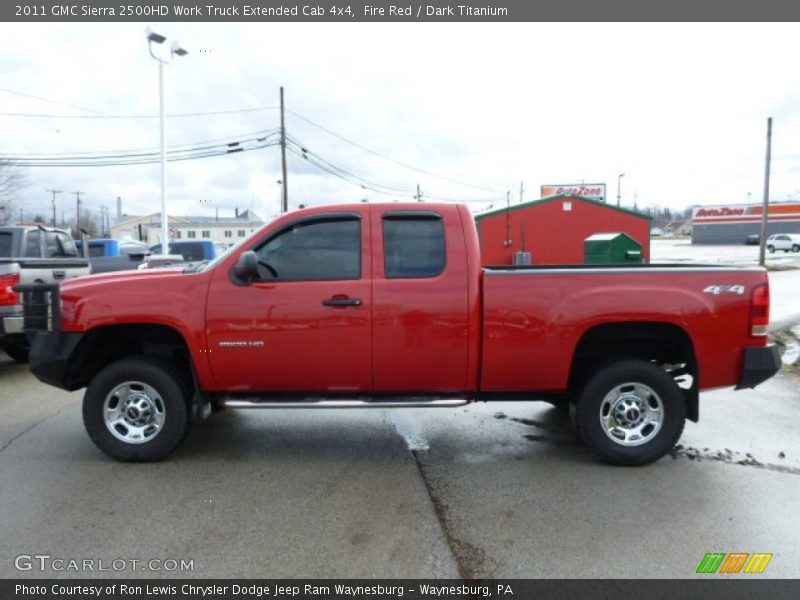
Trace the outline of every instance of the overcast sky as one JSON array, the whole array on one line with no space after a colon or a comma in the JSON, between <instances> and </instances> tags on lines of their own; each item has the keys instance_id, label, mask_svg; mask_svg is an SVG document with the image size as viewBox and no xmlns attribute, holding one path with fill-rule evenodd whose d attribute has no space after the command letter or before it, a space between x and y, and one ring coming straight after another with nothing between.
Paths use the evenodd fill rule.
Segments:
<instances>
[{"instance_id":1,"label":"overcast sky","mask_svg":"<svg viewBox=\"0 0 800 600\"><path fill-rule=\"evenodd\" d=\"M288 133L328 162L373 182L413 194L418 183L425 194L468 201L475 209L487 206L508 189L517 201L520 181L525 181L525 199L537 198L540 184L605 182L610 200L616 199L618 174L622 173L622 203L680 208L693 204L741 203L762 198L767 116L774 116L772 199L800 199L800 68L797 50L798 24L349 24L174 24L154 24L154 30L179 41L191 53L166 68L167 112L182 114L278 106L278 87L285 86L287 108L375 152L441 176L426 175L368 153L288 114ZM53 100L49 102L0 91L0 113L44 113L54 115L158 115L157 65L148 53L143 24L16 24L0 23L0 88ZM268 216L279 211L280 149L272 147L245 153L168 164L168 195L171 214L232 214L235 206ZM27 212L51 215L48 187L66 191L58 197L59 210L74 214L75 190L83 191L85 207L115 206L117 195L123 198L123 213L142 214L160 209L158 164L117 167L28 168L28 184L17 199ZM2 116L1 155L158 149L157 118L104 119ZM274 110L167 119L167 146L241 137L279 126L279 112ZM392 199L324 173L300 157L289 155L290 205Z\"/></svg>"}]
</instances>

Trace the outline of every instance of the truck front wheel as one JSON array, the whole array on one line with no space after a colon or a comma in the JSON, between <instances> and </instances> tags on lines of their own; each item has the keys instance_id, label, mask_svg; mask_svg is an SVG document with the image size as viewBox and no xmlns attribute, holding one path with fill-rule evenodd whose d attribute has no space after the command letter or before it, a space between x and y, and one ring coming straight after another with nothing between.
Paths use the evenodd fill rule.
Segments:
<instances>
[{"instance_id":1,"label":"truck front wheel","mask_svg":"<svg viewBox=\"0 0 800 600\"><path fill-rule=\"evenodd\" d=\"M183 438L187 427L188 412L185 393L180 384L180 377L168 363L144 357L133 357L119 360L105 367L93 379L87 389L83 404L83 419L88 434L98 448L113 458L124 461L155 461L163 458L176 448Z\"/></svg>"},{"instance_id":2,"label":"truck front wheel","mask_svg":"<svg viewBox=\"0 0 800 600\"><path fill-rule=\"evenodd\" d=\"M672 377L654 364L639 360L624 360L602 368L589 379L581 391L577 402L577 419L580 433L585 443L605 460L617 465L644 465L659 459L675 446L682 433L686 416L686 402L680 389Z\"/></svg>"}]
</instances>

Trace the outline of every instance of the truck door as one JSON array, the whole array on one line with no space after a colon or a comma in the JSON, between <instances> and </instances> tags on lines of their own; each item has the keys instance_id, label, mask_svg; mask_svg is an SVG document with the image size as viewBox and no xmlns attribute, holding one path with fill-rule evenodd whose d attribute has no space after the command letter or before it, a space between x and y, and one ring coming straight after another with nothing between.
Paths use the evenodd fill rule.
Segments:
<instances>
[{"instance_id":1,"label":"truck door","mask_svg":"<svg viewBox=\"0 0 800 600\"><path fill-rule=\"evenodd\" d=\"M363 215L357 212L329 213L302 216L273 231L253 247L259 262L259 279L248 285L238 285L232 280L228 269L218 269L210 288L207 306L207 332L209 359L217 384L224 390L299 393L368 393L372 390L371 327L372 294L369 267L371 259L369 214L366 210Z\"/></svg>"},{"instance_id":2,"label":"truck door","mask_svg":"<svg viewBox=\"0 0 800 600\"><path fill-rule=\"evenodd\" d=\"M391 206L373 205L372 210L373 234L373 339L374 383L376 392L460 392L468 389L468 276L462 224L454 206L442 210L393 210Z\"/></svg>"}]
</instances>

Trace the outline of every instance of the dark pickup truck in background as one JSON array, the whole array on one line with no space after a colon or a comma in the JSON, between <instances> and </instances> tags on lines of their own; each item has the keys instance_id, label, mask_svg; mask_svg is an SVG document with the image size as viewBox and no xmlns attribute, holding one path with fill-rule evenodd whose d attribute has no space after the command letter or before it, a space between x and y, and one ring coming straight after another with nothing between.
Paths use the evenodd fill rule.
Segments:
<instances>
[{"instance_id":1,"label":"dark pickup truck in background","mask_svg":"<svg viewBox=\"0 0 800 600\"><path fill-rule=\"evenodd\" d=\"M91 273L88 260L80 257L72 237L67 231L40 227L18 227L0 227L0 345L10 357L19 362L25 362L28 358L28 342L23 330L23 308L20 294L13 291L12 287L19 284L33 283L46 284L58 283Z\"/></svg>"}]
</instances>

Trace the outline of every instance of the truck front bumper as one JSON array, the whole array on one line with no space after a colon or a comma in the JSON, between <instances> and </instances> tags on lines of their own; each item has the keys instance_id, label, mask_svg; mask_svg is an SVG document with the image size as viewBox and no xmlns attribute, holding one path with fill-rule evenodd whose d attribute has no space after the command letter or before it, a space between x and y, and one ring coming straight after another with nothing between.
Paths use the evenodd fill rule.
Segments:
<instances>
[{"instance_id":1,"label":"truck front bumper","mask_svg":"<svg viewBox=\"0 0 800 600\"><path fill-rule=\"evenodd\" d=\"M70 380L68 368L70 365L83 334L79 333L71 333L38 331L29 334L30 345L29 358L29 367L33 374L42 382L62 389L72 391L81 387Z\"/></svg>"},{"instance_id":2,"label":"truck front bumper","mask_svg":"<svg viewBox=\"0 0 800 600\"><path fill-rule=\"evenodd\" d=\"M744 362L740 379L736 389L753 388L763 382L775 375L780 369L782 363L780 353L775 345L763 347L749 347L745 349L745 353Z\"/></svg>"}]
</instances>

